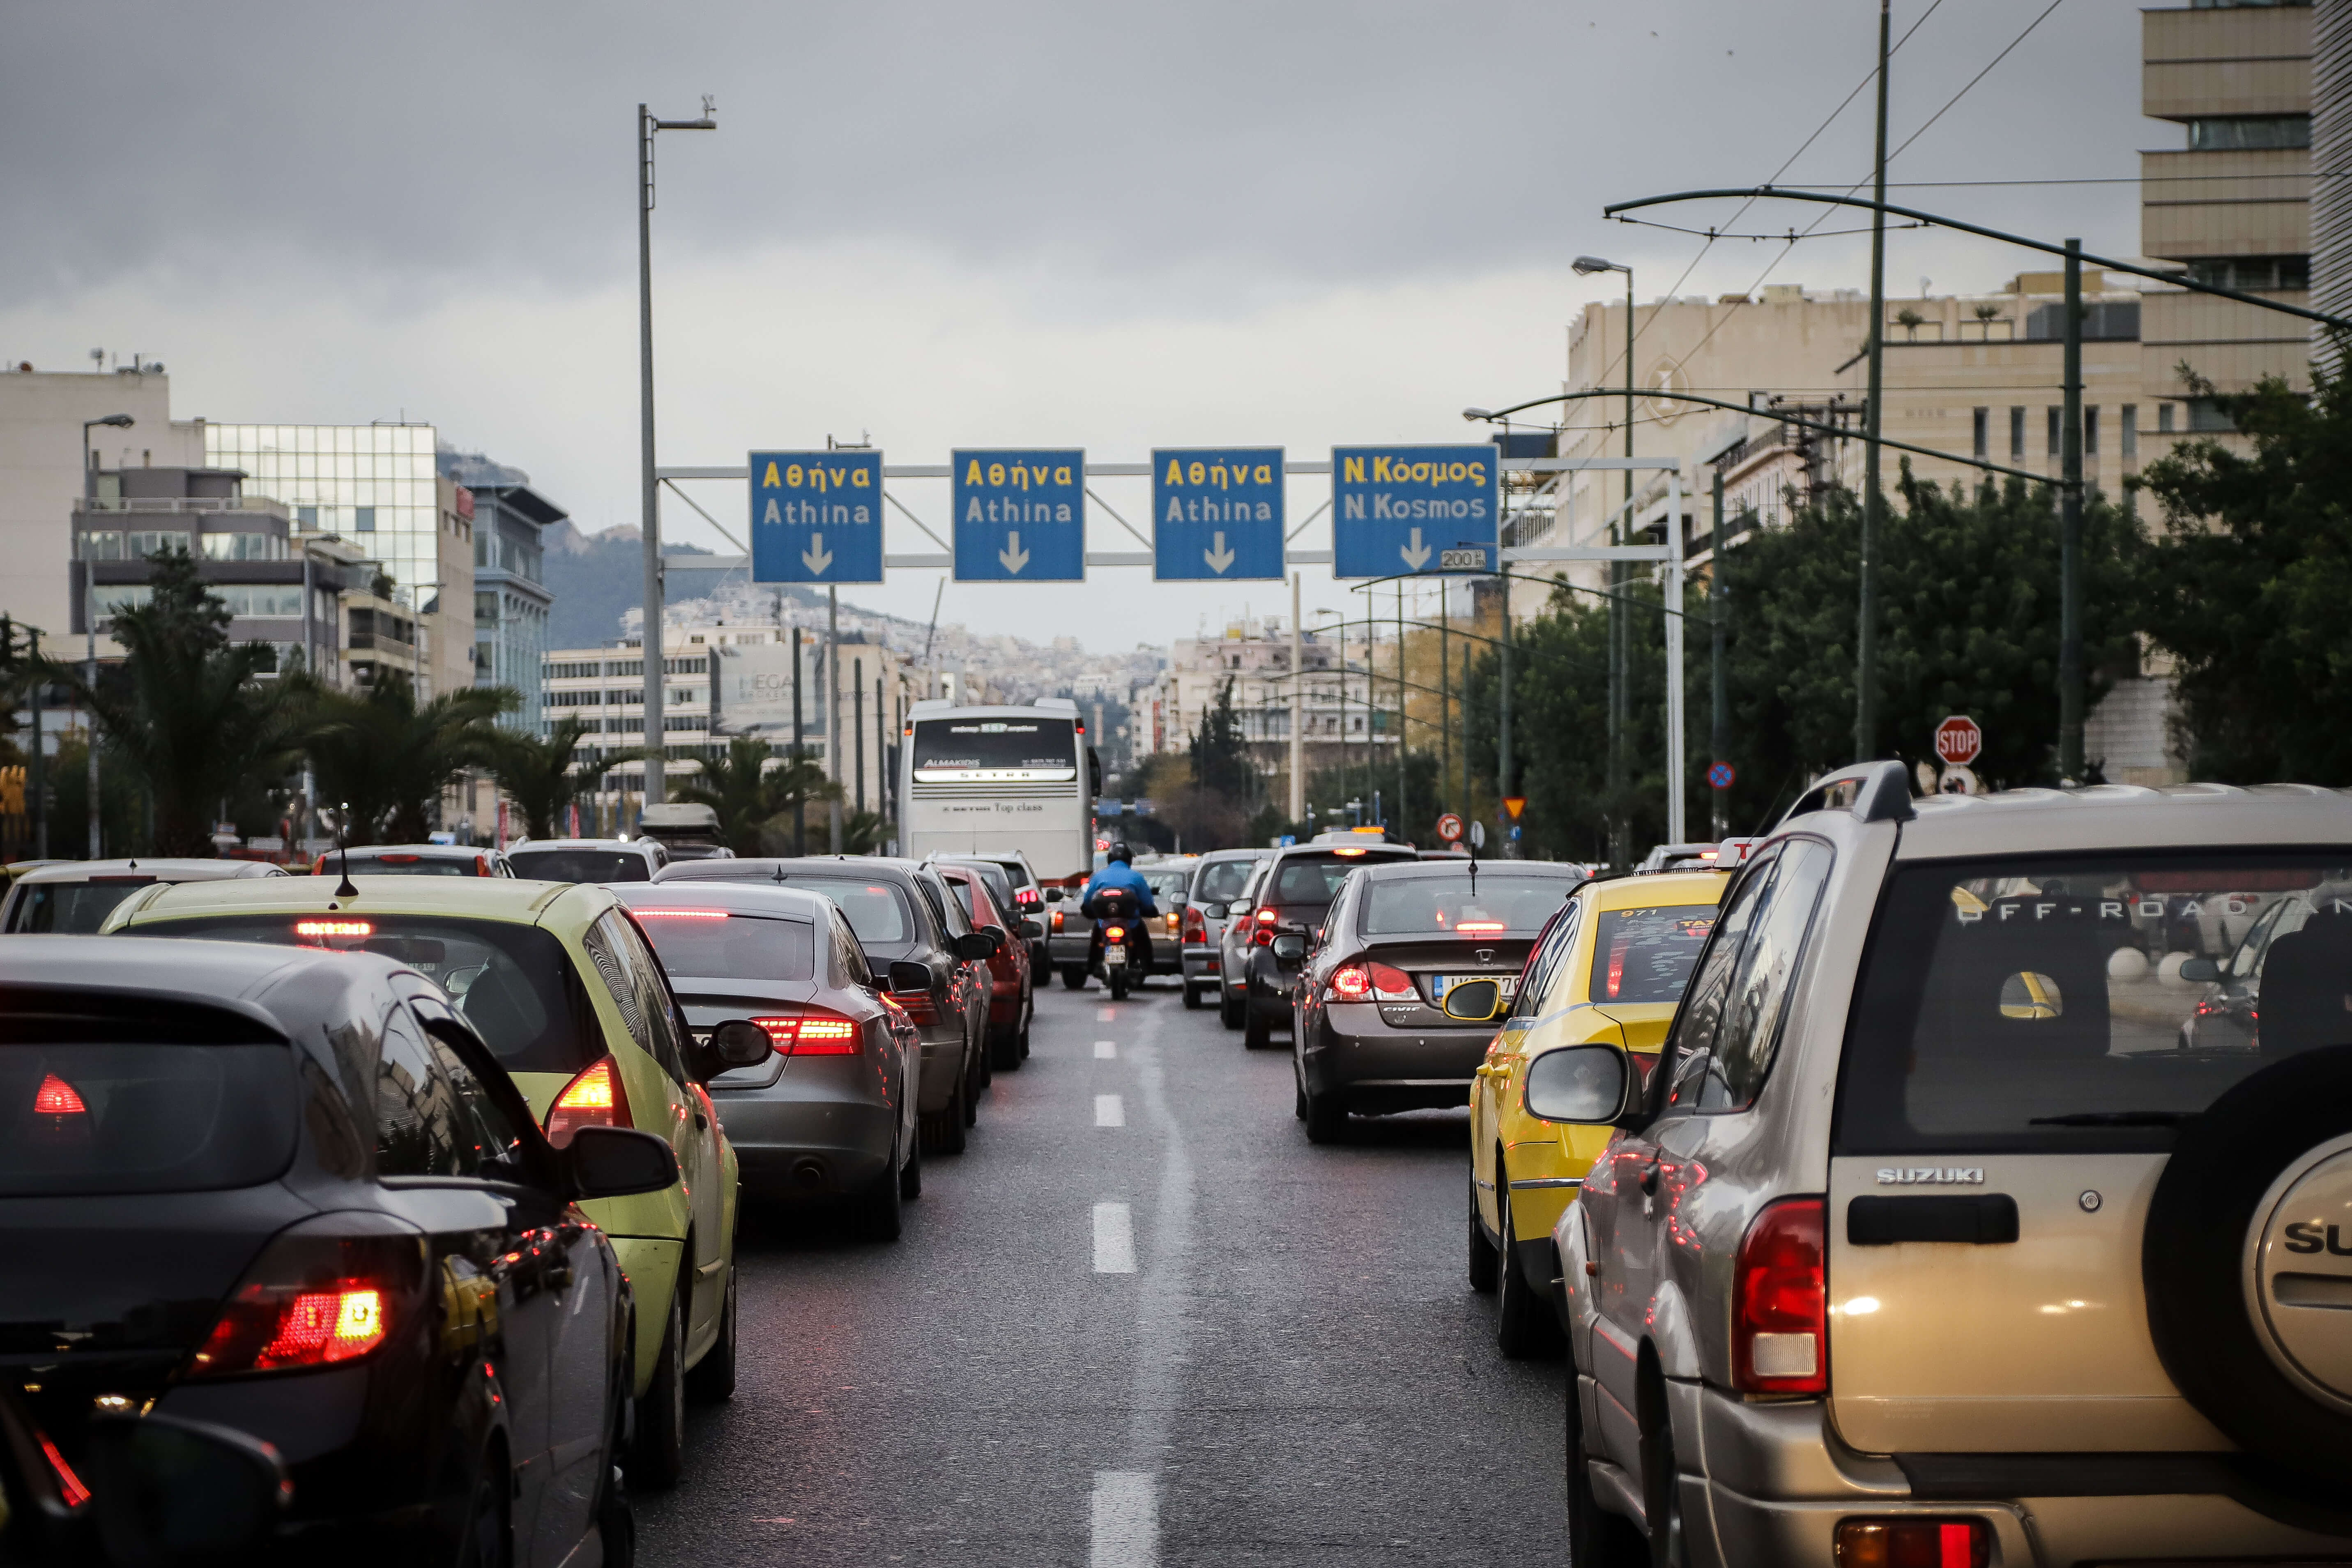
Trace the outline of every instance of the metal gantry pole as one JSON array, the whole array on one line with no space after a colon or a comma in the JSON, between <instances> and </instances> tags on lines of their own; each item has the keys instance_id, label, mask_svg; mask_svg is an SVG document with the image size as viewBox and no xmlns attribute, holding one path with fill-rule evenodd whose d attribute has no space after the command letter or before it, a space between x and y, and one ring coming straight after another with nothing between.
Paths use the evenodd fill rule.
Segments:
<instances>
[{"instance_id":1,"label":"metal gantry pole","mask_svg":"<svg viewBox=\"0 0 2352 1568\"><path fill-rule=\"evenodd\" d=\"M1668 474L1667 558L1664 564L1664 626L1667 689L1665 705L1666 740L1667 842L1684 842L1686 838L1687 770L1685 711L1683 535L1681 471L1678 466Z\"/></svg>"},{"instance_id":2,"label":"metal gantry pole","mask_svg":"<svg viewBox=\"0 0 2352 1568\"><path fill-rule=\"evenodd\" d=\"M2084 440L2082 398L2082 266L2080 239L2067 239L2064 272L2061 518L2061 628L2059 659L2059 772L2063 783L2079 782L2083 776L2084 702L2082 611L2082 548L2084 483Z\"/></svg>"},{"instance_id":3,"label":"metal gantry pole","mask_svg":"<svg viewBox=\"0 0 2352 1568\"><path fill-rule=\"evenodd\" d=\"M844 850L843 820L840 784L840 740L838 662L839 646L837 587L829 584L827 646L822 686L825 706L824 723L828 781L835 786L829 801L829 852L839 856Z\"/></svg>"},{"instance_id":4,"label":"metal gantry pole","mask_svg":"<svg viewBox=\"0 0 2352 1568\"><path fill-rule=\"evenodd\" d=\"M1624 562L1612 561L1608 574L1612 595L1609 605L1610 663L1607 780L1609 794L1610 840L1613 863L1622 865L1630 859L1623 797L1626 783L1626 731L1630 714L1629 684L1630 622L1624 611L1624 593L1632 574ZM1633 271L1628 266L1624 411L1624 454L1630 460L1634 456L1635 321L1636 306ZM1612 543L1632 543L1637 473L1628 466L1624 509L1612 523Z\"/></svg>"},{"instance_id":5,"label":"metal gantry pole","mask_svg":"<svg viewBox=\"0 0 2352 1568\"><path fill-rule=\"evenodd\" d=\"M1711 691L1710 742L1711 763L1726 763L1728 745L1728 710L1725 677L1726 635L1728 606L1728 579L1726 555L1724 479L1719 466L1713 476L1710 583ZM1727 792L1723 786L1711 786L1711 837L1718 842L1727 835Z\"/></svg>"},{"instance_id":6,"label":"metal gantry pole","mask_svg":"<svg viewBox=\"0 0 2352 1568\"><path fill-rule=\"evenodd\" d=\"M1408 765L1409 700L1407 685L1404 603L1404 584L1401 579L1397 585L1398 746L1397 823L1402 831L1409 826L1408 804Z\"/></svg>"},{"instance_id":7,"label":"metal gantry pole","mask_svg":"<svg viewBox=\"0 0 2352 1568\"><path fill-rule=\"evenodd\" d=\"M1440 668L1439 764L1437 778L1441 796L1452 795L1452 705L1450 689L1449 581L1440 581L1439 631ZM1458 798L1453 803L1457 809L1464 803Z\"/></svg>"},{"instance_id":8,"label":"metal gantry pole","mask_svg":"<svg viewBox=\"0 0 2352 1568\"><path fill-rule=\"evenodd\" d=\"M1303 725L1304 721L1304 694L1303 635L1300 624L1302 574L1291 574L1291 652L1288 819L1294 827L1303 821L1305 805Z\"/></svg>"},{"instance_id":9,"label":"metal gantry pole","mask_svg":"<svg viewBox=\"0 0 2352 1568\"><path fill-rule=\"evenodd\" d=\"M1513 773L1512 683L1513 673L1511 631L1507 577L1498 577L1498 585L1503 591L1500 598L1501 620L1498 641L1499 688L1497 798L1498 824L1504 841L1504 858L1515 858L1508 837L1509 816L1501 801L1511 795Z\"/></svg>"},{"instance_id":10,"label":"metal gantry pole","mask_svg":"<svg viewBox=\"0 0 2352 1568\"><path fill-rule=\"evenodd\" d=\"M665 799L667 747L664 722L663 626L665 608L657 493L650 268L650 215L654 201L653 171L655 122L645 103L638 104L636 124L639 155L640 398L641 407L641 522L643 552L644 764L643 805L657 804Z\"/></svg>"},{"instance_id":11,"label":"metal gantry pole","mask_svg":"<svg viewBox=\"0 0 2352 1568\"><path fill-rule=\"evenodd\" d=\"M1878 55L1874 199L1880 205L1872 216L1871 318L1867 340L1868 362L1864 495L1858 563L1859 591L1856 672L1855 762L1867 761L1875 753L1875 684L1876 624L1874 578L1883 514L1880 437L1883 421L1883 360L1885 301L1885 236L1890 13L1887 0L1881 0Z\"/></svg>"}]
</instances>

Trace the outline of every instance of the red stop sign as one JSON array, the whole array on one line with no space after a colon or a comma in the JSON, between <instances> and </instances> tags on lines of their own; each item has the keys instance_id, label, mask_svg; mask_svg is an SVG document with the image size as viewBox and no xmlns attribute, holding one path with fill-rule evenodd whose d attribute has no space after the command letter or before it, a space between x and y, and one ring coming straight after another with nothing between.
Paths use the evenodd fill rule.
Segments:
<instances>
[{"instance_id":1,"label":"red stop sign","mask_svg":"<svg viewBox=\"0 0 2352 1568\"><path fill-rule=\"evenodd\" d=\"M1937 728L1935 738L1937 755L1946 764L1966 765L1974 762L1980 752L1983 738L1981 729L1974 719L1965 716L1951 716L1942 721Z\"/></svg>"}]
</instances>

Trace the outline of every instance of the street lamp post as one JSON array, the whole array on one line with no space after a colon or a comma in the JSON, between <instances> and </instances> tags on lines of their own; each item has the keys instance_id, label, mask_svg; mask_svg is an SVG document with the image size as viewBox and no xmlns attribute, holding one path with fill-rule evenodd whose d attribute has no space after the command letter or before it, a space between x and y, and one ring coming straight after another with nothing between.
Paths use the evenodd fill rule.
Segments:
<instances>
[{"instance_id":1,"label":"street lamp post","mask_svg":"<svg viewBox=\"0 0 2352 1568\"><path fill-rule=\"evenodd\" d=\"M1607 767L1612 860L1623 865L1628 848L1620 804L1624 780L1624 733L1629 710L1626 676L1629 630L1620 597L1612 596L1609 608L1608 763ZM1627 294L1624 406L1624 457L1634 456L1635 335L1635 291L1633 268L1593 256L1579 256L1572 263L1572 269L1581 276L1613 271L1625 275ZM1624 510L1612 527L1612 543L1625 543L1633 519L1636 476L1630 468L1626 472ZM1608 569L1612 595L1621 595L1628 575L1624 563L1612 561ZM1505 600L1507 622L1507 584Z\"/></svg>"},{"instance_id":2,"label":"street lamp post","mask_svg":"<svg viewBox=\"0 0 2352 1568\"><path fill-rule=\"evenodd\" d=\"M1884 518L1881 487L1881 453L1885 287L1885 234L1890 10L1887 0L1881 0L1876 89L1874 183L1871 261L1871 320L1866 341L1868 354L1864 493L1858 558L1859 586L1854 761L1866 761L1875 755L1875 655L1876 651L1875 561Z\"/></svg>"},{"instance_id":3,"label":"street lamp post","mask_svg":"<svg viewBox=\"0 0 2352 1568\"><path fill-rule=\"evenodd\" d=\"M637 136L639 157L639 199L642 516L644 563L644 715L646 759L642 804L660 804L665 798L667 744L664 724L664 584L661 560L656 486L650 258L650 214L654 205L654 144L656 132L668 130L716 130L714 100L706 95L702 117L689 121L665 121L651 117L645 103L637 106Z\"/></svg>"},{"instance_id":4,"label":"street lamp post","mask_svg":"<svg viewBox=\"0 0 2352 1568\"><path fill-rule=\"evenodd\" d=\"M94 707L89 711L86 731L88 777L88 858L95 860L101 855L100 780ZM94 694L97 677L94 562L84 560L84 586L86 633L85 684ZM89 436L93 426L131 427L136 423L131 416L120 413L83 422L83 486L85 500L95 498L95 477Z\"/></svg>"}]
</instances>

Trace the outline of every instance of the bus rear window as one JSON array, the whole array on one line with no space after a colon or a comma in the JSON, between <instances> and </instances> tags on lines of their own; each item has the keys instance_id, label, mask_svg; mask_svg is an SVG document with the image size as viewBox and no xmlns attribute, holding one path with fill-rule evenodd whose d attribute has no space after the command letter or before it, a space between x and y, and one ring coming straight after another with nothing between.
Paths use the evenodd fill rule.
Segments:
<instances>
[{"instance_id":1,"label":"bus rear window","mask_svg":"<svg viewBox=\"0 0 2352 1568\"><path fill-rule=\"evenodd\" d=\"M918 783L968 782L1069 782L1077 779L1075 722L1067 718L932 719L917 721L914 737L913 776Z\"/></svg>"}]
</instances>

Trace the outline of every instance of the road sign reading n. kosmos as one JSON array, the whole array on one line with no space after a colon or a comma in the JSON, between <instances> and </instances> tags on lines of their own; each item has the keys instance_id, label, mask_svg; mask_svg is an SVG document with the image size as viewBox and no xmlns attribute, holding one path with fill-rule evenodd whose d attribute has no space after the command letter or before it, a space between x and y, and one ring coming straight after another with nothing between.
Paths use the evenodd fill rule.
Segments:
<instances>
[{"instance_id":1,"label":"road sign reading n. kosmos","mask_svg":"<svg viewBox=\"0 0 2352 1568\"><path fill-rule=\"evenodd\" d=\"M1966 765L1974 762L1980 753L1983 739L1981 728L1974 719L1965 716L1953 716L1945 718L1938 725L1934 735L1937 758L1946 764Z\"/></svg>"}]
</instances>

